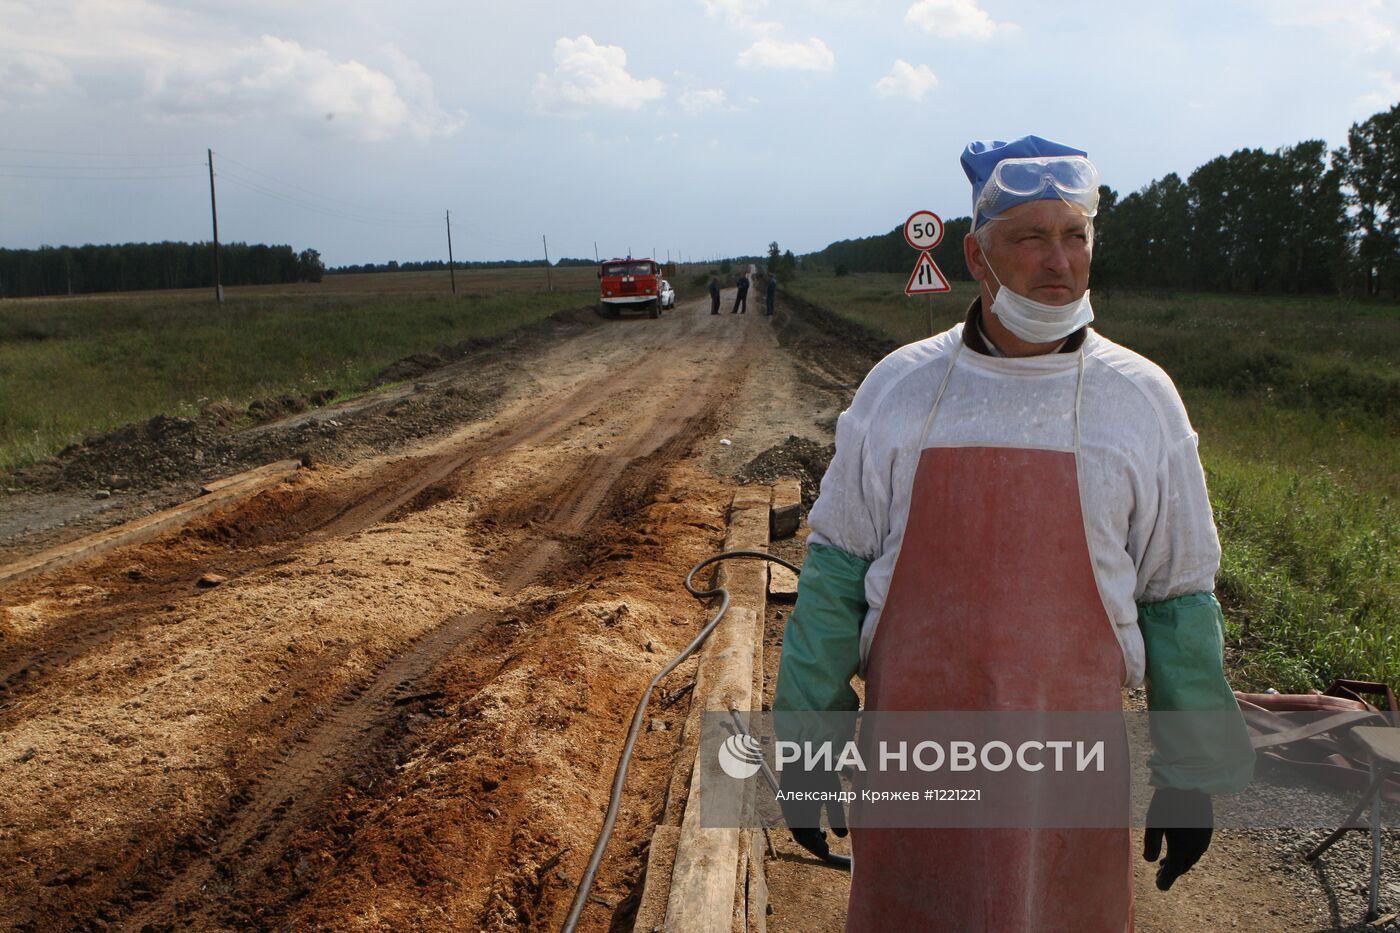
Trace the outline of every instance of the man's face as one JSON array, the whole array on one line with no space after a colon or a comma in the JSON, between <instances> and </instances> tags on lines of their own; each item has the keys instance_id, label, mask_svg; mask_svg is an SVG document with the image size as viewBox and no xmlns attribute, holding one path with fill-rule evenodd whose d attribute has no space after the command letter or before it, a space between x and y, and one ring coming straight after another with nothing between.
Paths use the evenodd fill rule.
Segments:
<instances>
[{"instance_id":1,"label":"man's face","mask_svg":"<svg viewBox=\"0 0 1400 933\"><path fill-rule=\"evenodd\" d=\"M1046 304L1062 305L1079 299L1087 289L1092 255L1092 234L1087 216L1060 199L1044 199L1022 204L1008 211L990 224L990 235L985 250L970 236L967 242L968 267L975 278L983 283L994 298L998 281L1018 294Z\"/></svg>"}]
</instances>

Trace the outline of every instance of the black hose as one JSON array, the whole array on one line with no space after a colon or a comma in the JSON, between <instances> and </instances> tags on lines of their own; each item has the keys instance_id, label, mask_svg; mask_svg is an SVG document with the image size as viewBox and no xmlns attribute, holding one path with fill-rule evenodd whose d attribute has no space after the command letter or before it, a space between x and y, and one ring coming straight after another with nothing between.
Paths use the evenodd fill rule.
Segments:
<instances>
[{"instance_id":1,"label":"black hose","mask_svg":"<svg viewBox=\"0 0 1400 933\"><path fill-rule=\"evenodd\" d=\"M573 933L583 910L615 825L630 761L650 697L658 683L682 663L703 644L726 613L730 603L729 593L723 588L697 590L693 585L693 577L702 569L719 561L732 558L760 559L777 563L800 575L800 568L783 559L762 551L730 551L711 556L694 566L684 578L684 586L690 594L701 600L720 596L719 610L688 645L653 677L640 699L624 744L613 782L608 808L602 828L585 871L579 883L570 912L561 933Z\"/></svg>"}]
</instances>

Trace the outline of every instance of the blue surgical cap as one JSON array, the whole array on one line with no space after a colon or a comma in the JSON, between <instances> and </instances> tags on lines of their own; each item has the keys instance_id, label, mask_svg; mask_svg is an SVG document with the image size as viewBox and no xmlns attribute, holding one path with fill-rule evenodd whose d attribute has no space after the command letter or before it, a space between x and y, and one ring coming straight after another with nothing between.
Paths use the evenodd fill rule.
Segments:
<instances>
[{"instance_id":1,"label":"blue surgical cap","mask_svg":"<svg viewBox=\"0 0 1400 933\"><path fill-rule=\"evenodd\" d=\"M1029 135L1011 141L993 140L976 140L966 145L960 160L965 173L972 185L972 200L974 211L978 200L997 163L1005 159L1024 158L1043 156L1088 156L1085 151L1033 135ZM1059 197L1053 187L1048 187L1036 199L1050 199ZM977 217L977 227L982 226L989 218Z\"/></svg>"}]
</instances>

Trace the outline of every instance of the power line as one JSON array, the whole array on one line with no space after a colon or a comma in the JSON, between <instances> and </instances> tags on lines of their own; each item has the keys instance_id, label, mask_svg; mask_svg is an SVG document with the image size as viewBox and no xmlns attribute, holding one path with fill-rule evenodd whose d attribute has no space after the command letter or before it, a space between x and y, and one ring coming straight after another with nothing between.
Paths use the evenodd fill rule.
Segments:
<instances>
[{"instance_id":1,"label":"power line","mask_svg":"<svg viewBox=\"0 0 1400 933\"><path fill-rule=\"evenodd\" d=\"M0 146L0 152L10 152L53 155L110 158L167 158L174 159L197 158L197 154L191 153L154 152L142 153L119 153L84 151L62 150Z\"/></svg>"},{"instance_id":2,"label":"power line","mask_svg":"<svg viewBox=\"0 0 1400 933\"><path fill-rule=\"evenodd\" d=\"M493 245L512 248L523 251L532 249L532 242L524 239L504 238L487 231L471 221L460 221L457 226L464 227L473 233L474 238Z\"/></svg>"},{"instance_id":3,"label":"power line","mask_svg":"<svg viewBox=\"0 0 1400 933\"><path fill-rule=\"evenodd\" d=\"M101 182L185 180L204 177L208 162L191 154L176 152L117 152L0 146L0 154L21 154L59 157L53 162L36 163L31 161L0 162L0 178L33 180ZM435 229L440 221L436 213L380 208L324 194L280 178L221 152L218 175L234 186L318 215L373 227L412 230ZM471 221L469 215L458 223L461 238L488 247L522 252L530 249L530 239L505 236ZM62 161L71 159L88 160L77 164ZM242 171L230 170L229 164L239 166ZM113 160L107 165L93 160Z\"/></svg>"},{"instance_id":4,"label":"power line","mask_svg":"<svg viewBox=\"0 0 1400 933\"><path fill-rule=\"evenodd\" d=\"M203 163L183 162L164 165L57 165L50 163L24 163L0 164L0 168L15 169L36 169L48 171L159 171L188 166L204 164Z\"/></svg>"},{"instance_id":5,"label":"power line","mask_svg":"<svg viewBox=\"0 0 1400 933\"><path fill-rule=\"evenodd\" d=\"M407 211L370 207L366 205L322 194L313 190L283 180L275 176L248 165L221 152L221 160L225 163L232 163L276 185L291 189L321 200L346 206L364 214L381 214L392 217L396 215L405 218L411 218L416 221L428 216L427 212ZM436 226L436 216L435 211L432 215L432 224Z\"/></svg>"},{"instance_id":6,"label":"power line","mask_svg":"<svg viewBox=\"0 0 1400 933\"><path fill-rule=\"evenodd\" d=\"M360 216L320 205L275 191L225 169L219 173L220 177L239 187L261 194L267 197L327 216L371 226L392 227L403 229L436 229L437 225L436 220L430 223L409 223L382 218Z\"/></svg>"},{"instance_id":7,"label":"power line","mask_svg":"<svg viewBox=\"0 0 1400 933\"><path fill-rule=\"evenodd\" d=\"M178 174L140 175L107 175L95 176L18 173L0 172L0 177L46 180L68 180L101 181L152 180L195 178L202 177L202 172L197 172Z\"/></svg>"},{"instance_id":8,"label":"power line","mask_svg":"<svg viewBox=\"0 0 1400 933\"><path fill-rule=\"evenodd\" d=\"M289 182L240 161L221 152L220 156L221 164L232 163L268 181L260 182L223 167L220 173L250 189L307 209L365 224L401 227L407 229L422 229L435 228L438 222L436 214L413 211L396 211L370 207L363 204L322 194L311 189ZM460 220L454 226L464 231L467 238L495 246L520 250L532 249L531 241L523 238L503 238L479 226L470 220ZM344 206L352 210L346 211L336 207L329 207L274 189L268 183L301 192L311 198Z\"/></svg>"},{"instance_id":9,"label":"power line","mask_svg":"<svg viewBox=\"0 0 1400 933\"><path fill-rule=\"evenodd\" d=\"M436 229L438 222L436 218L429 223L407 222L380 217L366 216L322 205L274 190L239 173L223 168L217 174L231 184L276 200L322 215L374 227L404 229ZM477 230L469 230L468 239L504 248L523 249L529 241L517 240L505 240ZM465 224L469 229L475 225Z\"/></svg>"}]
</instances>

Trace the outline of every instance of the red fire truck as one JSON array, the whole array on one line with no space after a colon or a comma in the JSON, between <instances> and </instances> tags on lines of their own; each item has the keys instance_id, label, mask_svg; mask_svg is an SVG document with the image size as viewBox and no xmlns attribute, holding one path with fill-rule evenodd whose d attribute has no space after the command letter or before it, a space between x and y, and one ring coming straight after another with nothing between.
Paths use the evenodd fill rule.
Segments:
<instances>
[{"instance_id":1,"label":"red fire truck","mask_svg":"<svg viewBox=\"0 0 1400 933\"><path fill-rule=\"evenodd\" d=\"M599 269L601 306L604 313L612 317L619 317L623 310L646 310L653 319L659 317L662 309L661 292L661 265L650 258L630 258L602 261Z\"/></svg>"}]
</instances>

